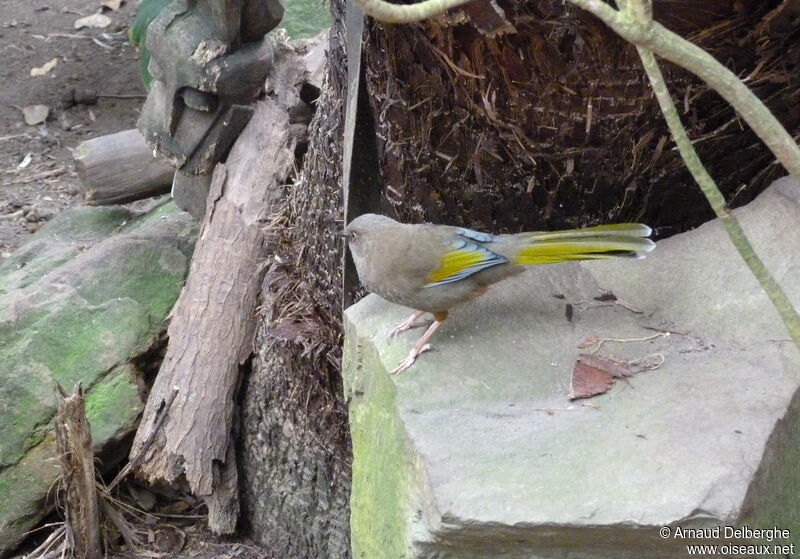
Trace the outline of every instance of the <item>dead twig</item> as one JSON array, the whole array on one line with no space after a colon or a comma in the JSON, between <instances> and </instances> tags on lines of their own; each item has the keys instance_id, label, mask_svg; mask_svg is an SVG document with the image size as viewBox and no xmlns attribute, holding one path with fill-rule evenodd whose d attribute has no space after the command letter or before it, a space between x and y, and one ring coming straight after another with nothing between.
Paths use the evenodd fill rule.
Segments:
<instances>
[{"instance_id":1,"label":"dead twig","mask_svg":"<svg viewBox=\"0 0 800 559\"><path fill-rule=\"evenodd\" d=\"M463 69L454 63L443 51L436 47L431 44L431 47L437 55L439 55L448 66L454 71L458 74L467 77L475 79L482 80L486 79L485 76L475 74Z\"/></svg>"},{"instance_id":2,"label":"dead twig","mask_svg":"<svg viewBox=\"0 0 800 559\"><path fill-rule=\"evenodd\" d=\"M650 336L638 338L621 339L597 337L593 336L588 337L578 345L578 348L583 349L589 348L596 344L596 346L588 353L592 354L596 353L606 342L621 343L627 343L647 341L653 340L662 337L666 337L670 335L670 332L659 332Z\"/></svg>"},{"instance_id":3,"label":"dead twig","mask_svg":"<svg viewBox=\"0 0 800 559\"><path fill-rule=\"evenodd\" d=\"M643 357L627 361L626 364L629 367L636 366L641 367L636 371L632 371L633 375L640 372L655 370L659 368L664 364L666 357L661 352L650 354ZM655 359L655 362L650 362L651 359Z\"/></svg>"},{"instance_id":4,"label":"dead twig","mask_svg":"<svg viewBox=\"0 0 800 559\"><path fill-rule=\"evenodd\" d=\"M65 167L59 167L57 168L33 174L23 178L17 179L10 181L14 184L24 184L51 177L57 175L61 174L65 171Z\"/></svg>"},{"instance_id":5,"label":"dead twig","mask_svg":"<svg viewBox=\"0 0 800 559\"><path fill-rule=\"evenodd\" d=\"M687 331L684 331L672 329L666 329L657 327L649 326L642 326L642 328L664 334L685 336L686 337L695 337L693 334Z\"/></svg>"},{"instance_id":6,"label":"dead twig","mask_svg":"<svg viewBox=\"0 0 800 559\"><path fill-rule=\"evenodd\" d=\"M28 134L13 134L15 135L0 136L0 141L5 141L20 138L26 138L30 139L30 135Z\"/></svg>"},{"instance_id":7,"label":"dead twig","mask_svg":"<svg viewBox=\"0 0 800 559\"><path fill-rule=\"evenodd\" d=\"M101 506L104 516L112 522L122 536L127 546L130 551L143 547L144 543L138 537L135 530L131 526L125 519L121 513L108 503L105 499L101 499Z\"/></svg>"},{"instance_id":8,"label":"dead twig","mask_svg":"<svg viewBox=\"0 0 800 559\"><path fill-rule=\"evenodd\" d=\"M73 393L65 398L59 385L58 392L63 396L59 403L55 422L58 456L64 478L64 487L66 520L65 527L68 536L67 541L72 552L85 559L99 559L103 556L101 545L99 512L98 508L91 434L85 411L85 397L83 387L79 383Z\"/></svg>"},{"instance_id":9,"label":"dead twig","mask_svg":"<svg viewBox=\"0 0 800 559\"><path fill-rule=\"evenodd\" d=\"M52 532L48 538L28 556L31 559L41 559L46 556L46 555L59 539L63 538L66 534L66 525L61 522L61 526Z\"/></svg>"},{"instance_id":10,"label":"dead twig","mask_svg":"<svg viewBox=\"0 0 800 559\"><path fill-rule=\"evenodd\" d=\"M532 408L533 411L539 411L547 413L549 415L553 415L557 412L561 412L578 411L582 408L600 409L600 405L589 403L582 403L577 406L571 406L564 408Z\"/></svg>"},{"instance_id":11,"label":"dead twig","mask_svg":"<svg viewBox=\"0 0 800 559\"><path fill-rule=\"evenodd\" d=\"M10 214L0 216L0 220L3 219L12 219L16 217L19 217L23 215L23 210L19 210L15 212Z\"/></svg>"},{"instance_id":12,"label":"dead twig","mask_svg":"<svg viewBox=\"0 0 800 559\"><path fill-rule=\"evenodd\" d=\"M115 477L105 490L105 492L110 493L127 475L130 471L141 463L159 431L164 421L173 402L179 391L178 387L173 387L173 391L169 395L155 419L153 428L147 438L143 443L137 455L131 458L125 466Z\"/></svg>"}]
</instances>

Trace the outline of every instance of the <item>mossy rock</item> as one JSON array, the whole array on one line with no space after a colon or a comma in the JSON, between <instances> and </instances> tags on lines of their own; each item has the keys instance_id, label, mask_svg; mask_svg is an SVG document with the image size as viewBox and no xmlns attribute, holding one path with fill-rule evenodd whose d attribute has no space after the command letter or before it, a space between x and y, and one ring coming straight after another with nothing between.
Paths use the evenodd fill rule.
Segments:
<instances>
[{"instance_id":1,"label":"mossy rock","mask_svg":"<svg viewBox=\"0 0 800 559\"><path fill-rule=\"evenodd\" d=\"M160 202L146 212L135 212L123 207L75 208L59 215L0 265L0 502L0 556L9 553L46 512L45 500L58 472L54 465L42 465L37 457L53 455L52 420L57 406L53 388L57 382L69 391L79 382L87 389L87 409L96 453L101 454L133 430L143 407L140 372L134 365L136 358L151 350L162 336L165 320L185 281L197 228L187 213L177 211L172 203Z\"/></svg>"}]
</instances>

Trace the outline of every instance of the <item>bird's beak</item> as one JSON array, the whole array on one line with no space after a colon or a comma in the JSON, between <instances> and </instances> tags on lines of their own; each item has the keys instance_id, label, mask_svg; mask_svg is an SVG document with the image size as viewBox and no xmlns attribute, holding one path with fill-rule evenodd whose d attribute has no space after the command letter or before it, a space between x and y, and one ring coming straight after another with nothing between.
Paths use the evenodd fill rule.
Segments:
<instances>
[{"instance_id":1,"label":"bird's beak","mask_svg":"<svg viewBox=\"0 0 800 559\"><path fill-rule=\"evenodd\" d=\"M336 236L340 238L344 238L346 237L346 233L344 228L340 229L338 229L335 233Z\"/></svg>"}]
</instances>

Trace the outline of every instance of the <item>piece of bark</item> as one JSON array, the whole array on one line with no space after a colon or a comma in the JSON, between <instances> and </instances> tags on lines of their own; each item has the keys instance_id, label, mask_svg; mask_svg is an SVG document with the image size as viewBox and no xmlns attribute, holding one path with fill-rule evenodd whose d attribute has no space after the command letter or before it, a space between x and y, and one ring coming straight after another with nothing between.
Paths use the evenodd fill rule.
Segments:
<instances>
[{"instance_id":1,"label":"piece of bark","mask_svg":"<svg viewBox=\"0 0 800 559\"><path fill-rule=\"evenodd\" d=\"M56 440L65 489L66 520L73 536L72 554L79 559L101 559L102 553L97 496L95 486L94 460L90 427L85 415L84 390L79 384L72 395L64 397L60 400L55 421L56 431Z\"/></svg>"},{"instance_id":2,"label":"piece of bark","mask_svg":"<svg viewBox=\"0 0 800 559\"><path fill-rule=\"evenodd\" d=\"M298 102L303 70L299 55L288 45L276 47L276 65L268 82L268 89L277 93L257 103L252 119L234 145L225 163L217 166L214 172L201 234L197 242L187 283L172 313L167 352L149 398L131 453L135 457L148 439L153 421L164 400L177 388L177 395L153 444L145 451L143 463L133 471L150 482L163 480L171 484L185 484L192 493L203 498L209 509L209 527L216 533L233 533L239 513L238 487L232 431L235 397L239 383L239 368L251 355L257 298L268 248L266 225L282 208L286 185L295 162L294 141L289 129L289 108Z\"/></svg>"},{"instance_id":3,"label":"piece of bark","mask_svg":"<svg viewBox=\"0 0 800 559\"><path fill-rule=\"evenodd\" d=\"M632 374L627 367L603 357L592 354L580 354L574 366L570 386L569 400L573 400L590 397L605 393L610 389L616 379L624 379Z\"/></svg>"},{"instance_id":4,"label":"piece of bark","mask_svg":"<svg viewBox=\"0 0 800 559\"><path fill-rule=\"evenodd\" d=\"M87 205L109 205L125 203L169 193L175 169L164 157L155 157L139 130L133 129L88 140L79 144L74 153L76 168L82 184L81 189Z\"/></svg>"}]
</instances>

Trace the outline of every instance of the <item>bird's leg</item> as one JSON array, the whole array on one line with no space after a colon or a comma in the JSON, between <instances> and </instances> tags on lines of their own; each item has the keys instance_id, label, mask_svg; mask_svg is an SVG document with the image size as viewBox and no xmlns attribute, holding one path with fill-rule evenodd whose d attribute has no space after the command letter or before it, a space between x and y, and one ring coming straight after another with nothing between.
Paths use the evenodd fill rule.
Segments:
<instances>
[{"instance_id":1,"label":"bird's leg","mask_svg":"<svg viewBox=\"0 0 800 559\"><path fill-rule=\"evenodd\" d=\"M447 317L447 311L433 313L435 320L420 338L406 358L401 361L389 374L395 374L403 371L409 368L415 361L419 355L430 349L428 341Z\"/></svg>"},{"instance_id":2,"label":"bird's leg","mask_svg":"<svg viewBox=\"0 0 800 559\"><path fill-rule=\"evenodd\" d=\"M406 320L396 325L392 329L387 335L387 339L390 340L406 330L426 325L427 321L419 321L419 318L425 314L425 311L416 311Z\"/></svg>"}]
</instances>

